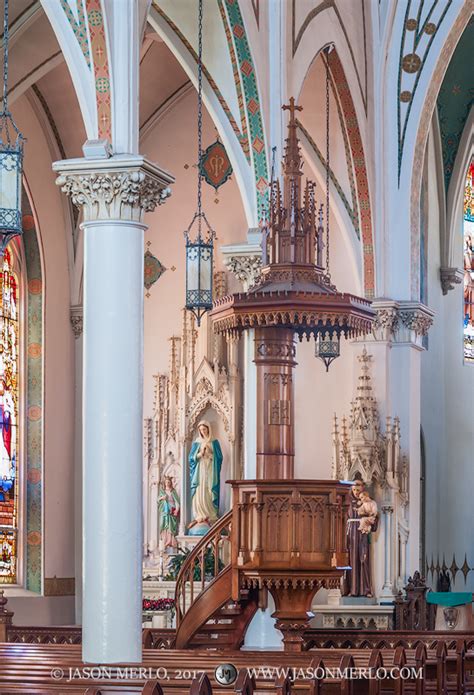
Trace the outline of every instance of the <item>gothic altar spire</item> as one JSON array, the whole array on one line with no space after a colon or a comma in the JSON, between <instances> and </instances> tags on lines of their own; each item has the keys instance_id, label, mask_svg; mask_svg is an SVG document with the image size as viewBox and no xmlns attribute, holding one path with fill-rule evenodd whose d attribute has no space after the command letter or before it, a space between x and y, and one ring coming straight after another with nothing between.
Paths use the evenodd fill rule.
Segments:
<instances>
[{"instance_id":1,"label":"gothic altar spire","mask_svg":"<svg viewBox=\"0 0 474 695\"><path fill-rule=\"evenodd\" d=\"M266 226L266 266L262 272L262 284L276 288L275 284L276 274L281 272L284 266L287 286L309 291L332 292L322 264L323 232L320 215L316 207L314 182L307 180L303 190L302 175L303 163L297 133L296 112L301 111L303 107L296 105L293 96L288 103L281 108L289 112L288 133L282 165L283 181L276 180L271 182L269 220ZM301 282L304 276L307 281ZM311 276L308 282L308 272Z\"/></svg>"},{"instance_id":2,"label":"gothic altar spire","mask_svg":"<svg viewBox=\"0 0 474 695\"><path fill-rule=\"evenodd\" d=\"M300 152L299 143L297 135L297 122L295 116L295 111L302 111L302 107L295 104L295 100L292 96L289 101L289 105L283 105L282 108L283 111L289 110L288 135L286 141L285 154L283 164L283 169L285 176L292 177L296 176L301 177L302 173L301 169L303 164L301 159Z\"/></svg>"}]
</instances>

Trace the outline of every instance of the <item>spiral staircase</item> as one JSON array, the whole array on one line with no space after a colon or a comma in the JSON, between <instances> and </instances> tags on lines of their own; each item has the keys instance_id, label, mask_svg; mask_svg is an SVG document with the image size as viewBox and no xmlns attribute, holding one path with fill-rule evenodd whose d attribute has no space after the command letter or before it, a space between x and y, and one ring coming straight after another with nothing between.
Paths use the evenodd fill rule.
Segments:
<instances>
[{"instance_id":1,"label":"spiral staircase","mask_svg":"<svg viewBox=\"0 0 474 695\"><path fill-rule=\"evenodd\" d=\"M253 590L245 590L241 592L239 601L232 601L231 564L231 526L232 512L229 512L218 521L196 545L185 560L177 578L175 599L176 609L176 631L175 648L206 649L239 649L243 642L246 630L258 607L257 592Z\"/></svg>"}]
</instances>

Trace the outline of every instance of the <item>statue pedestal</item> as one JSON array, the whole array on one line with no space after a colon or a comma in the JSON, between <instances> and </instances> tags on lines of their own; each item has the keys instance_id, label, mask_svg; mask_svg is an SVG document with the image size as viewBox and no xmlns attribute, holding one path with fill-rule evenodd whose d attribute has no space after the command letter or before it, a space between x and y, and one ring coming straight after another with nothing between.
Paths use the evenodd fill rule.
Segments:
<instances>
[{"instance_id":1,"label":"statue pedestal","mask_svg":"<svg viewBox=\"0 0 474 695\"><path fill-rule=\"evenodd\" d=\"M199 538L205 535L211 528L209 524L204 522L205 523L197 523L188 529L188 536L195 537Z\"/></svg>"},{"instance_id":2,"label":"statue pedestal","mask_svg":"<svg viewBox=\"0 0 474 695\"><path fill-rule=\"evenodd\" d=\"M179 535L176 537L177 543L179 548L184 549L192 550L195 546L200 540L202 536L198 535L190 535L187 534L183 535Z\"/></svg>"},{"instance_id":3,"label":"statue pedestal","mask_svg":"<svg viewBox=\"0 0 474 695\"><path fill-rule=\"evenodd\" d=\"M377 600L373 597L369 597L347 596L343 596L340 601L340 605L345 606L359 606L357 607L373 606L377 605ZM330 602L328 599L328 603L330 606Z\"/></svg>"}]
</instances>

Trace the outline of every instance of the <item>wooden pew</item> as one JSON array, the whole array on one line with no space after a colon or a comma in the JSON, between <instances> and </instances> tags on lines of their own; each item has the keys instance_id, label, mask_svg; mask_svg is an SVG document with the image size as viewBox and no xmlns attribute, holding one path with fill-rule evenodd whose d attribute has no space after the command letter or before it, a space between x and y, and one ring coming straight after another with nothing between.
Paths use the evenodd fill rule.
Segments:
<instances>
[{"instance_id":1,"label":"wooden pew","mask_svg":"<svg viewBox=\"0 0 474 695\"><path fill-rule=\"evenodd\" d=\"M347 651L332 649L295 654L272 652L182 651L145 650L143 657L142 667L168 666L169 670L185 665L190 670L205 670L214 692L229 692L228 688L221 688L214 680L214 671L217 665L227 661L235 664L237 669L265 664L270 667L283 666L306 667L321 663L325 666L347 668L347 661L357 667L373 669L382 664L388 668L391 664L419 666L425 664L428 690L441 695L443 684L437 684L438 675L443 670L443 651L430 650L427 654L423 644L415 650L398 649L385 651L364 649ZM10 684L12 692L21 690L18 684L23 682L27 689L22 692L45 692L52 667L70 668L83 668L80 648L76 646L0 644L0 684ZM311 691L320 695L343 692L379 695L380 681L348 681L326 678L318 683L296 681L291 688L296 691ZM465 644L461 643L456 653L450 652L451 692L464 693ZM384 691L400 694L407 692L423 695L425 684L400 681L383 681ZM64 683L51 686L51 692L85 693L89 684L85 682L76 682L65 688ZM190 684L178 679L172 679L164 684L165 694L186 692ZM275 692L275 681L261 677L257 689ZM142 679L127 682L128 689L139 693L146 684ZM124 686L123 682L113 681L114 687ZM451 666L454 660L456 670Z\"/></svg>"},{"instance_id":2,"label":"wooden pew","mask_svg":"<svg viewBox=\"0 0 474 695\"><path fill-rule=\"evenodd\" d=\"M256 684L254 676L250 676L247 669L240 669L234 688L234 692L240 695L253 695L256 688Z\"/></svg>"},{"instance_id":3,"label":"wooden pew","mask_svg":"<svg viewBox=\"0 0 474 695\"><path fill-rule=\"evenodd\" d=\"M158 680L152 681L147 681L144 686L142 690L142 695L163 695L163 690Z\"/></svg>"},{"instance_id":4,"label":"wooden pew","mask_svg":"<svg viewBox=\"0 0 474 695\"><path fill-rule=\"evenodd\" d=\"M192 681L191 686L189 691L190 695L212 695L212 688L211 683L208 676L204 673Z\"/></svg>"}]
</instances>

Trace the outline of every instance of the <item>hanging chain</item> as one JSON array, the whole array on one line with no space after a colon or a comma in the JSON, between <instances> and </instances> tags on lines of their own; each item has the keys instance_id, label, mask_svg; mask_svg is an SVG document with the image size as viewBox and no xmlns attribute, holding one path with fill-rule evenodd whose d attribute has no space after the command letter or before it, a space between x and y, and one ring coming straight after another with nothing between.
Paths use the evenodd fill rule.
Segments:
<instances>
[{"instance_id":1,"label":"hanging chain","mask_svg":"<svg viewBox=\"0 0 474 695\"><path fill-rule=\"evenodd\" d=\"M8 58L9 36L9 0L4 0L4 23L3 44L4 54L3 77L3 102L2 109L5 114L7 111L7 100L8 78Z\"/></svg>"},{"instance_id":2,"label":"hanging chain","mask_svg":"<svg viewBox=\"0 0 474 695\"><path fill-rule=\"evenodd\" d=\"M330 174L330 109L329 84L330 80L329 67L329 47L326 51L326 273L330 278L329 257L330 259L329 248L329 219L330 215L329 200Z\"/></svg>"},{"instance_id":3,"label":"hanging chain","mask_svg":"<svg viewBox=\"0 0 474 695\"><path fill-rule=\"evenodd\" d=\"M198 218L198 230L199 238L201 238L202 204L202 180L201 169L202 147L202 54L203 14L203 0L199 0L198 9L198 191L197 196Z\"/></svg>"}]
</instances>

